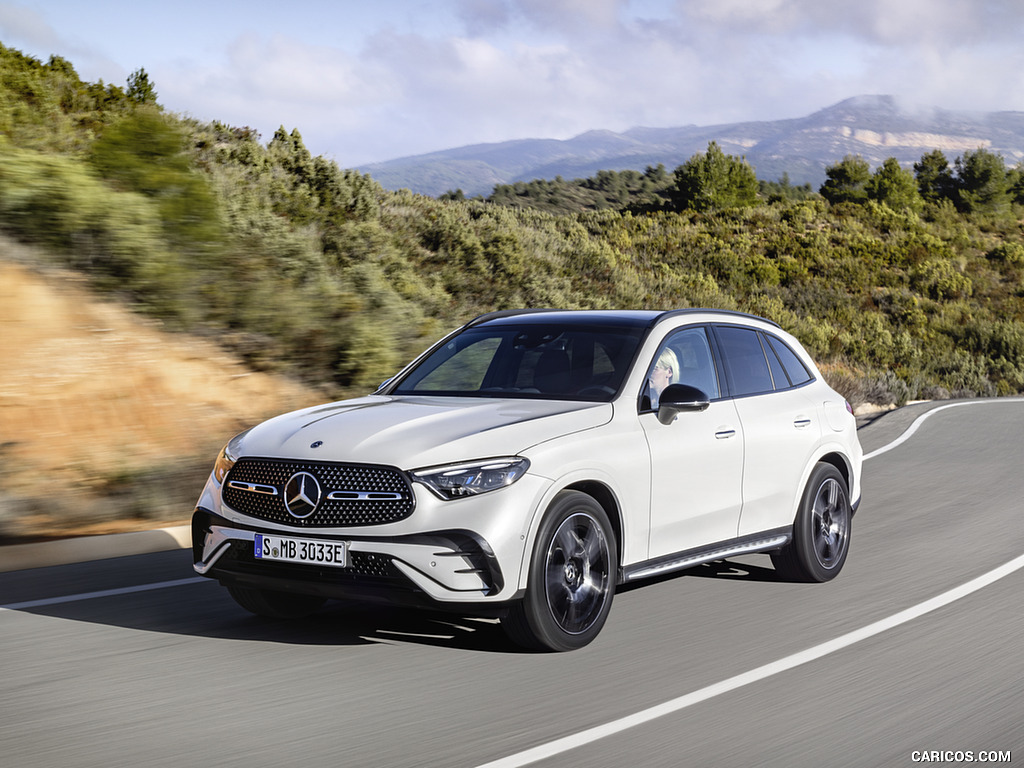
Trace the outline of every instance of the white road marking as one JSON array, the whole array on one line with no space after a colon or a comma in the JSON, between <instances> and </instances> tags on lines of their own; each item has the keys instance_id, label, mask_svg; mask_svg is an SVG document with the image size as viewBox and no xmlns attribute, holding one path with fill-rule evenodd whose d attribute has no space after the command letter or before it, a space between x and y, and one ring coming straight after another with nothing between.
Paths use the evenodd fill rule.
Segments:
<instances>
[{"instance_id":1,"label":"white road marking","mask_svg":"<svg viewBox=\"0 0 1024 768\"><path fill-rule=\"evenodd\" d=\"M519 768L557 755L641 725L818 659L925 615L971 594L1023 568L1024 554L985 574L926 601L854 631L762 666L633 714L482 765L477 768ZM923 414L896 440L864 456L865 461L883 454L907 441L928 417L947 408L995 402L1024 402L1020 399L996 399L978 402L959 402L941 406Z\"/></svg>"},{"instance_id":2,"label":"white road marking","mask_svg":"<svg viewBox=\"0 0 1024 768\"><path fill-rule=\"evenodd\" d=\"M0 611L13 611L98 598L122 595L167 588L203 582L216 583L209 579L197 576L189 578L138 585L84 593L0 605Z\"/></svg>"}]
</instances>

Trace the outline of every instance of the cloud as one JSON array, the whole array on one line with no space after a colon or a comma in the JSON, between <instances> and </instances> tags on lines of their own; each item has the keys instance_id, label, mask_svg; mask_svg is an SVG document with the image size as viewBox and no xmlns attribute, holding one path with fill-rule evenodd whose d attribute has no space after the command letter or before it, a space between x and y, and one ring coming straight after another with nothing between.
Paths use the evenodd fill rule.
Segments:
<instances>
[{"instance_id":1,"label":"cloud","mask_svg":"<svg viewBox=\"0 0 1024 768\"><path fill-rule=\"evenodd\" d=\"M614 28L619 24L620 16L629 6L628 0L514 0L515 11L534 27L550 31L556 31L568 37L592 34L596 31L606 31Z\"/></svg>"},{"instance_id":2,"label":"cloud","mask_svg":"<svg viewBox=\"0 0 1024 768\"><path fill-rule=\"evenodd\" d=\"M742 33L785 35L817 35L840 36L866 44L900 47L924 43L960 47L999 37L1010 39L1018 36L1024 17L1024 4L1010 0L902 0L862 0L852 3L847 0L677 0L675 7L678 17L688 23L718 28L725 25Z\"/></svg>"},{"instance_id":3,"label":"cloud","mask_svg":"<svg viewBox=\"0 0 1024 768\"><path fill-rule=\"evenodd\" d=\"M1018 45L1024 31L1024 3L1010 0L701 0L442 0L430 6L387 0L357 10L293 0L291 19L259 28L263 17L225 14L198 33L183 22L164 36L186 42L142 53L137 43L117 66L109 61L113 40L141 40L144 14L120 14L118 32L102 40L74 25L58 35L60 16L46 17L24 5L0 2L0 34L6 43L35 39L34 49L51 51L70 59L85 79L122 82L128 70L143 65L156 85L162 104L172 110L258 129L265 137L279 126L298 127L311 150L353 165L474 143L529 137L566 138L590 129L624 130L635 125L665 126L798 117L859 93L885 93L953 109L1024 109L1024 47ZM294 20L318 17L318 28ZM86 35L90 46L68 37Z\"/></svg>"},{"instance_id":4,"label":"cloud","mask_svg":"<svg viewBox=\"0 0 1024 768\"><path fill-rule=\"evenodd\" d=\"M6 40L16 39L25 41L38 48L43 49L55 50L59 42L59 37L41 15L29 8L11 3L0 3L0 35Z\"/></svg>"},{"instance_id":5,"label":"cloud","mask_svg":"<svg viewBox=\"0 0 1024 768\"><path fill-rule=\"evenodd\" d=\"M265 96L277 102L298 103L317 101L324 103L341 100L349 104L358 105L377 99L383 89L380 82L370 83L365 80L365 68L347 52L327 46L311 46L293 38L277 35L265 40L250 33L236 39L228 48L228 70L241 88L246 91L258 90Z\"/></svg>"},{"instance_id":6,"label":"cloud","mask_svg":"<svg viewBox=\"0 0 1024 768\"><path fill-rule=\"evenodd\" d=\"M341 162L354 164L470 144L528 137L566 138L593 128L624 130L635 125L665 126L797 117L859 93L888 93L951 108L991 108L1009 93L1023 93L1016 72L1024 70L1016 49L975 44L992 15L1019 17L997 1L966 4L949 0L908 0L894 8L889 0L862 0L861 4L823 0L696 0L652 6L619 0L458 0L452 8L461 25L442 33L382 28L365 38L361 49L344 51L328 45L312 46L295 37L250 35L233 40L223 69L177 78L193 84L191 95L160 82L162 97L173 95L183 103L202 104L207 116L235 122L238 115L257 115L264 133L281 124L298 127L313 151L333 153Z\"/></svg>"},{"instance_id":7,"label":"cloud","mask_svg":"<svg viewBox=\"0 0 1024 768\"><path fill-rule=\"evenodd\" d=\"M464 25L466 34L472 37L484 36L507 28L510 20L510 11L508 3L498 0L455 0L455 13Z\"/></svg>"}]
</instances>

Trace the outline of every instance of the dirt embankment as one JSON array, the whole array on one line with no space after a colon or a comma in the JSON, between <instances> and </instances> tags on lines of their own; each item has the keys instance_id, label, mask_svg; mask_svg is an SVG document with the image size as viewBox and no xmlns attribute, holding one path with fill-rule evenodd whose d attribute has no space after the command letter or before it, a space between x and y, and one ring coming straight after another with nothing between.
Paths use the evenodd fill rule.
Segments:
<instances>
[{"instance_id":1,"label":"dirt embankment","mask_svg":"<svg viewBox=\"0 0 1024 768\"><path fill-rule=\"evenodd\" d=\"M232 434L272 414L322 401L324 396L284 378L251 371L213 342L162 331L159 325L89 293L81 279L71 274L37 270L10 260L16 247L0 241L0 542L80 534L142 529L187 521L217 451Z\"/></svg>"}]
</instances>

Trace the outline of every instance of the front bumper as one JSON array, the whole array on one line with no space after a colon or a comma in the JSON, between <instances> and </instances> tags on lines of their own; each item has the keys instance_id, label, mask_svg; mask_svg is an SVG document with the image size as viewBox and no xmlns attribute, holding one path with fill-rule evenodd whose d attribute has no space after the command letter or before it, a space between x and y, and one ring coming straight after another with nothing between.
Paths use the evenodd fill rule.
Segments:
<instances>
[{"instance_id":1,"label":"front bumper","mask_svg":"<svg viewBox=\"0 0 1024 768\"><path fill-rule=\"evenodd\" d=\"M195 511L192 522L193 559L196 572L215 579L226 585L238 585L340 599L367 599L394 603L427 605L486 602L503 591L505 580L498 562L488 543L472 532L456 530L376 538L327 535L306 531L293 533L308 539L345 542L350 557L346 568L255 560L253 550L256 533L280 534L277 530L230 521L200 507Z\"/></svg>"}]
</instances>

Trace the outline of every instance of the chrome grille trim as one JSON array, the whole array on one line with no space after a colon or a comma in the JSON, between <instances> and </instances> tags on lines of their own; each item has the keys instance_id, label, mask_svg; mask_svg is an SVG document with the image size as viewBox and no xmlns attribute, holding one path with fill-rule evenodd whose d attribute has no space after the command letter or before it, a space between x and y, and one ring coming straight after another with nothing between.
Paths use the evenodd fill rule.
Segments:
<instances>
[{"instance_id":1,"label":"chrome grille trim","mask_svg":"<svg viewBox=\"0 0 1024 768\"><path fill-rule=\"evenodd\" d=\"M228 473L222 491L222 500L229 507L244 515L297 529L385 525L408 518L415 509L415 498L411 483L399 468L383 465L310 461L264 457L241 457ZM324 492L324 496L309 515L298 518L289 513L285 503L284 490L289 480L297 473L308 473L315 478Z\"/></svg>"},{"instance_id":2,"label":"chrome grille trim","mask_svg":"<svg viewBox=\"0 0 1024 768\"><path fill-rule=\"evenodd\" d=\"M369 491L335 491L328 494L327 499L333 500L368 501L399 500L403 498L401 494L397 493L392 493Z\"/></svg>"},{"instance_id":3,"label":"chrome grille trim","mask_svg":"<svg viewBox=\"0 0 1024 768\"><path fill-rule=\"evenodd\" d=\"M233 481L228 485L234 489L269 495L278 495L278 489L272 486L270 486Z\"/></svg>"}]
</instances>

